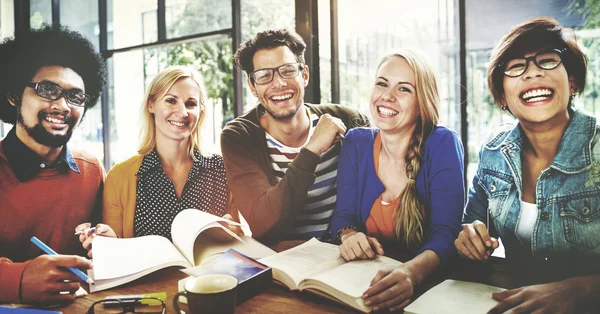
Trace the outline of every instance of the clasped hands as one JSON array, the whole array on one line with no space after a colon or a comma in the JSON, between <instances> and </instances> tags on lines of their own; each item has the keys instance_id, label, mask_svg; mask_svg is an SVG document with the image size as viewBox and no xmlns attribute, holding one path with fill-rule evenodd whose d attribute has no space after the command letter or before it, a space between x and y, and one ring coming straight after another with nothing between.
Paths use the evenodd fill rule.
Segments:
<instances>
[{"instance_id":1,"label":"clasped hands","mask_svg":"<svg viewBox=\"0 0 600 314\"><path fill-rule=\"evenodd\" d=\"M370 286L362 295L365 305L371 306L374 311L385 309L393 311L403 308L409 304L413 295L416 284L410 269L403 264L397 267L379 270L370 283ZM351 229L347 229L342 232L340 238L342 242L340 246L340 253L346 261L350 261L358 259L374 259L379 255L383 255L384 251L382 246L376 238L368 236L361 232Z\"/></svg>"}]
</instances>

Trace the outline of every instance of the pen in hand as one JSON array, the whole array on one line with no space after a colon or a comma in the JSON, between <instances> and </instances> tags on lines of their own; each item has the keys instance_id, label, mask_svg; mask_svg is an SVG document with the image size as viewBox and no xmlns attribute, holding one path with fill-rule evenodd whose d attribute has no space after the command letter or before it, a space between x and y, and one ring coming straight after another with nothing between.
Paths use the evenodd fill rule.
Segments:
<instances>
[{"instance_id":1,"label":"pen in hand","mask_svg":"<svg viewBox=\"0 0 600 314\"><path fill-rule=\"evenodd\" d=\"M96 230L96 227L90 227L92 228L88 228L83 230L78 231L75 233L73 234L77 236L83 234L90 234L88 233L92 232Z\"/></svg>"},{"instance_id":2,"label":"pen in hand","mask_svg":"<svg viewBox=\"0 0 600 314\"><path fill-rule=\"evenodd\" d=\"M57 253L40 240L36 237L34 236L29 240L48 255L58 255L58 253ZM80 269L72 267L68 267L68 268L72 273L76 275L85 282L86 282L90 284L95 285L94 281L90 278L83 272Z\"/></svg>"}]
</instances>

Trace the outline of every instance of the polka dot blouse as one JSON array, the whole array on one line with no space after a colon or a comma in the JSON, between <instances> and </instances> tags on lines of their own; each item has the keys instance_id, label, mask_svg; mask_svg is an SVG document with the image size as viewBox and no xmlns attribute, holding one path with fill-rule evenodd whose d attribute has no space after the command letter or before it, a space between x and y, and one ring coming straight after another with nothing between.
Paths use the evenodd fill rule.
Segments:
<instances>
[{"instance_id":1,"label":"polka dot blouse","mask_svg":"<svg viewBox=\"0 0 600 314\"><path fill-rule=\"evenodd\" d=\"M171 224L177 214L185 209L194 208L218 216L222 216L227 213L228 189L226 181L224 163L222 157L217 155L207 156L202 156L199 152L195 151L196 158L190 171L180 199L177 198L174 186L163 170L158 155L155 150L144 157L139 170L136 197L136 210L134 216L134 236L157 235L163 236L171 240Z\"/></svg>"}]
</instances>

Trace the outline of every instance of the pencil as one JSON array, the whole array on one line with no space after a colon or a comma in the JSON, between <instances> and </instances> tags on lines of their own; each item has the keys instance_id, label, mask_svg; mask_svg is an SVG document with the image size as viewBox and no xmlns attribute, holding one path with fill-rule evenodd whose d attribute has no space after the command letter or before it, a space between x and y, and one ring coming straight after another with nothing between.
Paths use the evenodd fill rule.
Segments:
<instances>
[{"instance_id":1,"label":"pencil","mask_svg":"<svg viewBox=\"0 0 600 314\"><path fill-rule=\"evenodd\" d=\"M75 235L79 235L85 233L87 234L88 233L96 230L96 227L90 227L92 228L83 229L85 230L78 231L75 233L73 234Z\"/></svg>"},{"instance_id":2,"label":"pencil","mask_svg":"<svg viewBox=\"0 0 600 314\"><path fill-rule=\"evenodd\" d=\"M33 244L34 244L43 251L49 255L59 255L44 243L34 236L30 239ZM79 269L72 267L68 267L68 268L72 273L76 275L84 281L90 284L95 285L94 281Z\"/></svg>"}]
</instances>

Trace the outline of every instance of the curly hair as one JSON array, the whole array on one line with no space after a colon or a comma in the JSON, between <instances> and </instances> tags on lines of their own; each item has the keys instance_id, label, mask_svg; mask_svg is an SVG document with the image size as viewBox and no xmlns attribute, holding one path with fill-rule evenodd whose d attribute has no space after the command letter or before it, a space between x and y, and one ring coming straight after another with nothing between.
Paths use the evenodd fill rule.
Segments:
<instances>
[{"instance_id":1,"label":"curly hair","mask_svg":"<svg viewBox=\"0 0 600 314\"><path fill-rule=\"evenodd\" d=\"M306 48L306 44L300 35L288 29L280 29L278 30L267 30L259 33L253 38L241 44L239 48L235 53L233 59L236 66L248 74L254 72L253 57L257 51L264 49L271 49L286 45L294 54L298 63L305 64L304 53Z\"/></svg>"},{"instance_id":2,"label":"curly hair","mask_svg":"<svg viewBox=\"0 0 600 314\"><path fill-rule=\"evenodd\" d=\"M44 25L42 28L21 33L16 37L9 38L0 43L0 119L7 123L14 124L17 116L16 108L8 102L9 97L20 103L26 85L36 74L40 68L47 66L60 66L72 69L81 77L85 85L85 92L91 97L85 105L85 111L95 106L106 82L106 68L104 60L100 54L89 40L79 33L71 30L64 26L56 26Z\"/></svg>"}]
</instances>

